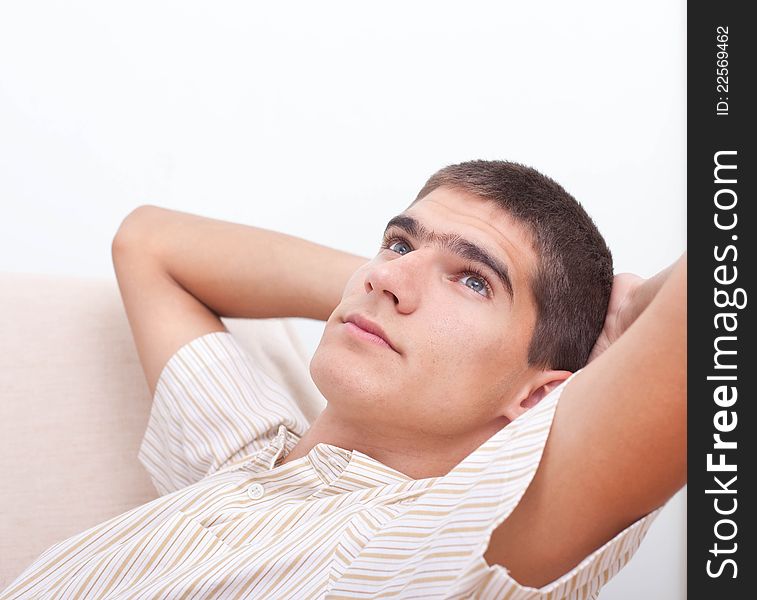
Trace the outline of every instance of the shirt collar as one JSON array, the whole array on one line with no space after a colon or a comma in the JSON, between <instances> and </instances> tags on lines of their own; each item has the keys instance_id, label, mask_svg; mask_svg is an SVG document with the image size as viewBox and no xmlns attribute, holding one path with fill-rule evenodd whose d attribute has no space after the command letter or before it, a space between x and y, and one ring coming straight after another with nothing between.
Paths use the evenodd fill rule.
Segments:
<instances>
[{"instance_id":1,"label":"shirt collar","mask_svg":"<svg viewBox=\"0 0 757 600\"><path fill-rule=\"evenodd\" d=\"M301 461L312 468L330 492L336 494L363 489L415 481L410 477L388 466L357 450L349 450L326 443L319 443L310 450L307 455L287 464L292 464ZM300 437L288 430L285 425L280 425L276 435L268 446L256 457L258 465L264 470L274 470L298 442Z\"/></svg>"}]
</instances>

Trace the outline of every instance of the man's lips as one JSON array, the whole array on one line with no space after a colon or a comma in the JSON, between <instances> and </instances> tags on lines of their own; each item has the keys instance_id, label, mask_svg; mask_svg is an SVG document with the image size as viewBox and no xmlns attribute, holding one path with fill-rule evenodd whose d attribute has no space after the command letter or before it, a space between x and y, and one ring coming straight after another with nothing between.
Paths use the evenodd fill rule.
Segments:
<instances>
[{"instance_id":1,"label":"man's lips","mask_svg":"<svg viewBox=\"0 0 757 600\"><path fill-rule=\"evenodd\" d=\"M358 328L355 332L356 334L365 333L371 334L371 337L365 336L366 340L378 342L383 342L396 352L399 352L381 326L360 314L354 313L347 316L344 320L344 324L350 324Z\"/></svg>"}]
</instances>

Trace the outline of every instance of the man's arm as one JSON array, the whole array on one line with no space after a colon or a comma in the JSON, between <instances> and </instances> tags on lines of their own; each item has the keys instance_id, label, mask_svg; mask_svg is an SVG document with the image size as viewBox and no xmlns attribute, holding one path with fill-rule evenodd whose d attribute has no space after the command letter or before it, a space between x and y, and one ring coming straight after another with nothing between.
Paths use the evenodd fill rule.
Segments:
<instances>
[{"instance_id":1,"label":"man's arm","mask_svg":"<svg viewBox=\"0 0 757 600\"><path fill-rule=\"evenodd\" d=\"M124 219L112 243L113 262L122 298L140 359L152 395L164 365L181 346L206 333L226 330L219 317L252 318L285 317L303 317L326 320L339 302L347 280L367 259L275 231L208 218L146 204L137 208Z\"/></svg>"},{"instance_id":2,"label":"man's arm","mask_svg":"<svg viewBox=\"0 0 757 600\"><path fill-rule=\"evenodd\" d=\"M540 464L526 493L506 521L494 531L485 557L488 562L505 565L517 582L539 588L556 579L633 522L660 506L686 483L686 253L674 265L634 289L618 316L627 328L607 349L599 354L563 390Z\"/></svg>"}]
</instances>

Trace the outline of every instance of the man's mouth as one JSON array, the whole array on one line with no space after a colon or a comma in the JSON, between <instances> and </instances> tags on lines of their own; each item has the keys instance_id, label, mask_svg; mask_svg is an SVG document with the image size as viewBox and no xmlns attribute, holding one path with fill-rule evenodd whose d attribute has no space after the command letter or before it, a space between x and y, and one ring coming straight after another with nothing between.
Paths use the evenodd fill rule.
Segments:
<instances>
[{"instance_id":1,"label":"man's mouth","mask_svg":"<svg viewBox=\"0 0 757 600\"><path fill-rule=\"evenodd\" d=\"M379 324L361 315L354 313L347 316L344 320L345 325L351 333L367 341L386 346L397 352L398 351Z\"/></svg>"}]
</instances>

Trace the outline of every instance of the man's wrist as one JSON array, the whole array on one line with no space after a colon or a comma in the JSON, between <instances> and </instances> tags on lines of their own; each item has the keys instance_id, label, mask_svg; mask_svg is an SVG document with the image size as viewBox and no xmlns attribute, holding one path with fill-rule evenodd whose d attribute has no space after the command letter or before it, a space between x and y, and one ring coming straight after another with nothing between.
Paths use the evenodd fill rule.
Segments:
<instances>
[{"instance_id":1,"label":"man's wrist","mask_svg":"<svg viewBox=\"0 0 757 600\"><path fill-rule=\"evenodd\" d=\"M675 262L653 276L647 279L639 278L637 282L630 287L625 299L618 311L618 323L621 333L627 330L643 311L647 308L669 277L675 266L685 258L685 254Z\"/></svg>"},{"instance_id":2,"label":"man's wrist","mask_svg":"<svg viewBox=\"0 0 757 600\"><path fill-rule=\"evenodd\" d=\"M625 332L642 311L644 309L639 307L638 293L640 288L647 280L640 278L628 292L624 300L618 310L617 318L618 330L619 335Z\"/></svg>"}]
</instances>

